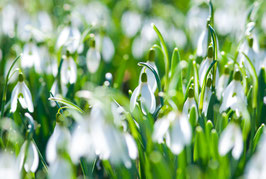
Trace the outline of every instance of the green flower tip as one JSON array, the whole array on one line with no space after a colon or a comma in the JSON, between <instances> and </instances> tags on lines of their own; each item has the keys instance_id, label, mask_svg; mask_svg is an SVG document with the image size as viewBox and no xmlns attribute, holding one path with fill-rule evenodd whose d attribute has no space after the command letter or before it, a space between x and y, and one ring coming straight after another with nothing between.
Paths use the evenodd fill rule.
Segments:
<instances>
[{"instance_id":1,"label":"green flower tip","mask_svg":"<svg viewBox=\"0 0 266 179\"><path fill-rule=\"evenodd\" d=\"M209 89L212 83L212 80L209 76L207 79L207 84L206 84Z\"/></svg>"},{"instance_id":2,"label":"green flower tip","mask_svg":"<svg viewBox=\"0 0 266 179\"><path fill-rule=\"evenodd\" d=\"M230 70L229 69L228 65L225 65L224 68L224 74L229 75Z\"/></svg>"},{"instance_id":3,"label":"green flower tip","mask_svg":"<svg viewBox=\"0 0 266 179\"><path fill-rule=\"evenodd\" d=\"M194 96L194 91L193 87L190 87L188 92L188 96L189 98L193 98Z\"/></svg>"},{"instance_id":4,"label":"green flower tip","mask_svg":"<svg viewBox=\"0 0 266 179\"><path fill-rule=\"evenodd\" d=\"M147 75L144 71L144 73L142 73L141 78L141 82L147 82Z\"/></svg>"},{"instance_id":5,"label":"green flower tip","mask_svg":"<svg viewBox=\"0 0 266 179\"><path fill-rule=\"evenodd\" d=\"M248 44L251 49L253 45L253 37L249 36L248 39Z\"/></svg>"},{"instance_id":6,"label":"green flower tip","mask_svg":"<svg viewBox=\"0 0 266 179\"><path fill-rule=\"evenodd\" d=\"M93 37L90 41L90 46L91 48L95 48L96 43L94 38Z\"/></svg>"},{"instance_id":7,"label":"green flower tip","mask_svg":"<svg viewBox=\"0 0 266 179\"><path fill-rule=\"evenodd\" d=\"M150 48L149 53L149 59L148 60L152 62L155 61L155 52L154 48Z\"/></svg>"},{"instance_id":8,"label":"green flower tip","mask_svg":"<svg viewBox=\"0 0 266 179\"><path fill-rule=\"evenodd\" d=\"M70 55L70 51L68 49L66 52L66 56L69 57Z\"/></svg>"},{"instance_id":9,"label":"green flower tip","mask_svg":"<svg viewBox=\"0 0 266 179\"><path fill-rule=\"evenodd\" d=\"M213 56L213 47L210 45L208 48L208 54L207 52L208 56L207 54L208 58L212 58Z\"/></svg>"},{"instance_id":10,"label":"green flower tip","mask_svg":"<svg viewBox=\"0 0 266 179\"><path fill-rule=\"evenodd\" d=\"M24 80L24 76L22 72L20 72L19 75L18 80L19 78L19 82L23 82Z\"/></svg>"},{"instance_id":11,"label":"green flower tip","mask_svg":"<svg viewBox=\"0 0 266 179\"><path fill-rule=\"evenodd\" d=\"M234 74L234 80L240 81L241 79L241 74L239 70L236 70Z\"/></svg>"}]
</instances>

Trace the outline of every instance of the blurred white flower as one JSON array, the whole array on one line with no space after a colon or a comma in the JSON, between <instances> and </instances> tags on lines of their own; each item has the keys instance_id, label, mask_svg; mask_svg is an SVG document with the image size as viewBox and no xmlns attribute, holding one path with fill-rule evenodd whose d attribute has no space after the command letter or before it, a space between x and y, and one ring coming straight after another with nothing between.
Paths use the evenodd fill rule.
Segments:
<instances>
[{"instance_id":1,"label":"blurred white flower","mask_svg":"<svg viewBox=\"0 0 266 179\"><path fill-rule=\"evenodd\" d=\"M56 161L56 160L58 156L57 152L60 150L62 151L65 150L66 146L69 144L71 136L70 137L70 133L67 128L64 127L57 124L56 125L53 133L51 136L48 141L46 149L46 156L47 160L49 163L50 164Z\"/></svg>"},{"instance_id":2,"label":"blurred white flower","mask_svg":"<svg viewBox=\"0 0 266 179\"><path fill-rule=\"evenodd\" d=\"M95 47L95 40L93 39L90 46L89 50L87 52L86 57L87 67L90 73L94 73L98 70L100 63L101 57L99 52Z\"/></svg>"},{"instance_id":3,"label":"blurred white flower","mask_svg":"<svg viewBox=\"0 0 266 179\"><path fill-rule=\"evenodd\" d=\"M126 12L122 15L122 16L121 22L122 28L124 32L128 37L132 37L139 31L141 24L141 16L137 13L132 11L128 11Z\"/></svg>"},{"instance_id":4,"label":"blurred white flower","mask_svg":"<svg viewBox=\"0 0 266 179\"><path fill-rule=\"evenodd\" d=\"M35 71L39 73L41 72L41 60L38 47L34 44L31 42L27 44L26 44L23 49L23 53L21 61L21 64L22 68L29 68L34 66L35 67Z\"/></svg>"},{"instance_id":5,"label":"blurred white flower","mask_svg":"<svg viewBox=\"0 0 266 179\"><path fill-rule=\"evenodd\" d=\"M131 159L136 159L137 155L137 148L134 139L127 133L123 133L117 130L112 124L108 124L105 120L103 115L103 111L99 105L93 107L89 118L78 122L78 124L74 130L71 141L70 148L70 153L72 160L76 163L80 157L86 157L90 161L94 160L96 156L103 160L110 160L111 163L116 164L123 162L126 167L129 168L131 167Z\"/></svg>"},{"instance_id":6,"label":"blurred white flower","mask_svg":"<svg viewBox=\"0 0 266 179\"><path fill-rule=\"evenodd\" d=\"M60 47L64 46L71 52L69 53L74 53L76 51L81 52L83 50L82 47L83 46L80 46L81 35L78 29L74 27L70 26L66 27L61 31L61 32L58 38L56 46L58 48L62 48Z\"/></svg>"},{"instance_id":7,"label":"blurred white flower","mask_svg":"<svg viewBox=\"0 0 266 179\"><path fill-rule=\"evenodd\" d=\"M141 108L143 113L146 114L146 111L153 113L155 110L156 106L156 102L155 97L150 87L147 82L147 75L144 71L141 76L141 81L139 85L134 90L130 99L130 110L133 111L135 107L139 96L140 96L140 100Z\"/></svg>"},{"instance_id":8,"label":"blurred white flower","mask_svg":"<svg viewBox=\"0 0 266 179\"><path fill-rule=\"evenodd\" d=\"M208 68L209 68L213 61L213 49L210 45L208 49L208 54L205 60L202 61L200 65L199 74L199 82L201 87L202 87L205 75L207 72Z\"/></svg>"},{"instance_id":9,"label":"blurred white flower","mask_svg":"<svg viewBox=\"0 0 266 179\"><path fill-rule=\"evenodd\" d=\"M72 179L73 177L73 169L71 165L67 160L61 158L57 158L49 167L48 172L48 178L51 179Z\"/></svg>"},{"instance_id":10,"label":"blurred white flower","mask_svg":"<svg viewBox=\"0 0 266 179\"><path fill-rule=\"evenodd\" d=\"M2 27L3 33L7 35L12 38L13 36L14 38L15 32L15 28L17 7L13 6L15 5L9 4L5 6L4 5L2 11L1 15L2 13L2 18L1 23L2 21Z\"/></svg>"},{"instance_id":11,"label":"blurred white flower","mask_svg":"<svg viewBox=\"0 0 266 179\"><path fill-rule=\"evenodd\" d=\"M220 155L222 156L226 155L232 148L232 155L236 161L240 157L243 150L243 142L242 133L240 128L237 124L233 123L229 123L228 125L223 131L220 137L219 142L218 150Z\"/></svg>"},{"instance_id":12,"label":"blurred white flower","mask_svg":"<svg viewBox=\"0 0 266 179\"><path fill-rule=\"evenodd\" d=\"M196 120L198 120L197 104L196 103L194 96L194 89L190 87L189 89L188 96L184 104L183 109L183 114L189 117L190 111L193 108L191 107L195 107L196 113Z\"/></svg>"},{"instance_id":13,"label":"blurred white flower","mask_svg":"<svg viewBox=\"0 0 266 179\"><path fill-rule=\"evenodd\" d=\"M17 108L17 101L18 99L20 103L23 108L25 109L27 108L30 113L31 111L31 114L34 110L33 102L32 101L32 97L29 89L26 85L24 81L24 78L22 73L20 73L19 76L19 80L17 84L14 88L11 95L11 108L10 112L15 112Z\"/></svg>"},{"instance_id":14,"label":"blurred white flower","mask_svg":"<svg viewBox=\"0 0 266 179\"><path fill-rule=\"evenodd\" d=\"M152 136L153 141L155 141L159 143L162 143L165 139L167 145L174 154L178 155L183 150L185 146L190 144L192 136L192 130L189 122L185 114L180 113L170 112L167 116L163 118L156 121L154 126L154 130Z\"/></svg>"},{"instance_id":15,"label":"blurred white flower","mask_svg":"<svg viewBox=\"0 0 266 179\"><path fill-rule=\"evenodd\" d=\"M38 153L37 148L34 143L30 140L26 140L23 144L20 150L20 152L18 156L18 163L20 171L23 166L24 168L26 172L32 172L34 173L37 169L39 164L39 157ZM24 162L24 166L23 165L23 161Z\"/></svg>"},{"instance_id":16,"label":"blurred white flower","mask_svg":"<svg viewBox=\"0 0 266 179\"><path fill-rule=\"evenodd\" d=\"M225 66L224 72L219 79L218 82L216 89L216 94L218 99L221 100L221 99L223 95L223 93L229 81L229 71L228 66Z\"/></svg>"},{"instance_id":17,"label":"blurred white flower","mask_svg":"<svg viewBox=\"0 0 266 179\"><path fill-rule=\"evenodd\" d=\"M111 37L105 36L101 37L100 35L96 35L95 38L98 43L96 45L96 49L102 53L103 60L108 63L109 62L112 60L115 50L115 48L113 42L110 38Z\"/></svg>"},{"instance_id":18,"label":"blurred white flower","mask_svg":"<svg viewBox=\"0 0 266 179\"><path fill-rule=\"evenodd\" d=\"M147 82L149 86L153 93L155 92L157 88L157 84L156 79L152 71L149 69L145 67L143 67L140 73L139 83L141 83L141 77L143 73L146 73L147 75ZM151 65L155 70L158 74L158 70L156 66L154 61L147 61L147 63Z\"/></svg>"},{"instance_id":19,"label":"blurred white flower","mask_svg":"<svg viewBox=\"0 0 266 179\"><path fill-rule=\"evenodd\" d=\"M68 84L68 83L72 84L76 82L77 78L77 67L75 62L68 52L67 51L67 55L65 56L64 56L61 69L61 82L64 84Z\"/></svg>"},{"instance_id":20,"label":"blurred white flower","mask_svg":"<svg viewBox=\"0 0 266 179\"><path fill-rule=\"evenodd\" d=\"M0 178L11 179L18 179L20 178L20 174L18 168L17 169L16 159L15 155L10 153L4 152L0 152Z\"/></svg>"},{"instance_id":21,"label":"blurred white flower","mask_svg":"<svg viewBox=\"0 0 266 179\"><path fill-rule=\"evenodd\" d=\"M265 166L266 158L265 152L266 150L266 137L265 130L263 134L264 135L262 135L258 145L257 150L250 160L248 162L245 169L245 173L244 177L247 179L260 178L266 178L266 164Z\"/></svg>"},{"instance_id":22,"label":"blurred white flower","mask_svg":"<svg viewBox=\"0 0 266 179\"><path fill-rule=\"evenodd\" d=\"M248 119L249 117L249 113L247 110L247 101L246 97L244 93L244 89L240 81L241 77L240 71L236 71L234 75L234 78L224 91L223 96L223 100L219 111L221 113L229 108L230 108L235 111L237 116L240 117L241 114L244 118Z\"/></svg>"}]
</instances>

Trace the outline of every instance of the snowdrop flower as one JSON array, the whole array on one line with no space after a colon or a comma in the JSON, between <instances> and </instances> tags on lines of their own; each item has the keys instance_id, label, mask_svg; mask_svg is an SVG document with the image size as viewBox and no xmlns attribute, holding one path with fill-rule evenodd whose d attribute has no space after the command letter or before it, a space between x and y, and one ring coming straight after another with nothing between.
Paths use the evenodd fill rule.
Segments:
<instances>
[{"instance_id":1,"label":"snowdrop flower","mask_svg":"<svg viewBox=\"0 0 266 179\"><path fill-rule=\"evenodd\" d=\"M38 47L34 44L33 44L32 40L30 40L31 42L25 45L23 49L23 55L21 60L21 64L22 68L29 68L33 66L35 67L36 72L40 73L41 71L41 60Z\"/></svg>"},{"instance_id":2,"label":"snowdrop flower","mask_svg":"<svg viewBox=\"0 0 266 179\"><path fill-rule=\"evenodd\" d=\"M2 13L1 12L2 16L1 23L2 21L2 27L3 33L7 35L12 38L15 34L15 27L17 15L16 13L18 8L11 4L6 4L8 5L3 6Z\"/></svg>"},{"instance_id":3,"label":"snowdrop flower","mask_svg":"<svg viewBox=\"0 0 266 179\"><path fill-rule=\"evenodd\" d=\"M20 177L19 171L16 164L16 159L15 155L5 152L0 152L0 178L11 179L19 179Z\"/></svg>"},{"instance_id":4,"label":"snowdrop flower","mask_svg":"<svg viewBox=\"0 0 266 179\"><path fill-rule=\"evenodd\" d=\"M71 164L66 160L62 158L58 158L50 165L48 171L48 175L50 179L72 179L73 177L73 170Z\"/></svg>"},{"instance_id":5,"label":"snowdrop flower","mask_svg":"<svg viewBox=\"0 0 266 179\"><path fill-rule=\"evenodd\" d=\"M19 80L17 84L13 90L11 96L11 108L10 112L15 112L17 108L17 101L18 99L20 103L22 107L22 108L26 109L27 108L30 113L31 111L31 114L34 110L32 99L32 97L29 89L26 85L24 81L24 77L22 73L20 73L19 76Z\"/></svg>"},{"instance_id":6,"label":"snowdrop flower","mask_svg":"<svg viewBox=\"0 0 266 179\"><path fill-rule=\"evenodd\" d=\"M190 110L193 108L191 107L195 107L196 111L196 119L198 119L198 115L196 102L194 96L194 89L191 87L189 88L188 97L185 102L183 108L183 114L186 114L184 115L189 116Z\"/></svg>"},{"instance_id":7,"label":"snowdrop flower","mask_svg":"<svg viewBox=\"0 0 266 179\"><path fill-rule=\"evenodd\" d=\"M184 146L190 144L192 136L192 130L189 122L186 116L186 115L174 112L170 112L167 116L155 122L154 129L152 136L153 141L155 141L159 143L161 143L165 140L162 139L166 139L166 143L167 145L174 154L178 155L184 148Z\"/></svg>"},{"instance_id":8,"label":"snowdrop flower","mask_svg":"<svg viewBox=\"0 0 266 179\"><path fill-rule=\"evenodd\" d=\"M46 153L47 160L50 164L54 162L57 158L58 154L56 153L60 150L64 150L65 146L67 146L70 141L71 135L70 137L70 133L67 128L64 127L59 125L60 124L56 124L55 128L53 133L49 139L47 144Z\"/></svg>"},{"instance_id":9,"label":"snowdrop flower","mask_svg":"<svg viewBox=\"0 0 266 179\"><path fill-rule=\"evenodd\" d=\"M223 131L220 138L218 146L219 154L222 156L226 155L232 148L232 154L233 158L237 160L240 157L243 150L243 144L242 133L240 128L237 124L233 123L230 123Z\"/></svg>"},{"instance_id":10,"label":"snowdrop flower","mask_svg":"<svg viewBox=\"0 0 266 179\"><path fill-rule=\"evenodd\" d=\"M241 83L240 78L241 80L241 75L240 71L237 70L234 75L234 78L232 82L228 85L224 91L223 96L223 100L219 111L221 113L229 108L230 108L235 111L237 116L238 116L239 118L241 113L243 118L249 118L249 114L247 110L247 101L244 93L244 89Z\"/></svg>"},{"instance_id":11,"label":"snowdrop flower","mask_svg":"<svg viewBox=\"0 0 266 179\"><path fill-rule=\"evenodd\" d=\"M205 75L206 74L208 69L213 61L213 50L212 46L209 46L208 49L208 54L206 59L202 61L201 66L200 64L199 75L199 81L201 87L203 84L204 79Z\"/></svg>"},{"instance_id":12,"label":"snowdrop flower","mask_svg":"<svg viewBox=\"0 0 266 179\"><path fill-rule=\"evenodd\" d=\"M266 159L265 155L266 147L266 137L265 132L261 137L257 150L253 156L248 163L245 169L245 177L246 179L261 178L266 178L266 164L265 166Z\"/></svg>"},{"instance_id":13,"label":"snowdrop flower","mask_svg":"<svg viewBox=\"0 0 266 179\"><path fill-rule=\"evenodd\" d=\"M128 12L125 12L122 16L121 22L122 28L124 32L128 37L132 37L137 33L141 26L141 17L138 13L130 11L126 11Z\"/></svg>"},{"instance_id":14,"label":"snowdrop flower","mask_svg":"<svg viewBox=\"0 0 266 179\"><path fill-rule=\"evenodd\" d=\"M80 43L81 35L78 29L74 27L70 26L66 27L61 31L61 32L58 38L56 46L58 48L62 48L60 47L64 46L72 53L74 53L76 51L81 52L83 49L81 45L80 47Z\"/></svg>"},{"instance_id":15,"label":"snowdrop flower","mask_svg":"<svg viewBox=\"0 0 266 179\"><path fill-rule=\"evenodd\" d=\"M37 170L39 163L39 157L36 145L30 140L26 140L23 144L20 151L18 158L19 169L21 170L24 164L24 168L26 172L33 172L33 173Z\"/></svg>"},{"instance_id":16,"label":"snowdrop flower","mask_svg":"<svg viewBox=\"0 0 266 179\"><path fill-rule=\"evenodd\" d=\"M224 90L226 87L228 83L229 79L229 69L227 65L226 65L224 69L224 73L221 76L218 81L218 84L216 90L216 94L218 99L221 100Z\"/></svg>"},{"instance_id":17,"label":"snowdrop flower","mask_svg":"<svg viewBox=\"0 0 266 179\"><path fill-rule=\"evenodd\" d=\"M100 64L100 60L101 60L100 54L98 50L96 50L95 45L95 39L92 39L90 44L90 48L87 53L86 56L87 67L90 73L95 73L98 69Z\"/></svg>"},{"instance_id":18,"label":"snowdrop flower","mask_svg":"<svg viewBox=\"0 0 266 179\"><path fill-rule=\"evenodd\" d=\"M207 27L205 28L204 29L201 34L198 40L197 47L197 56L204 57L206 56L208 43L208 38L209 34L208 29L208 25L210 24L210 20L208 18L207 23Z\"/></svg>"},{"instance_id":19,"label":"snowdrop flower","mask_svg":"<svg viewBox=\"0 0 266 179\"><path fill-rule=\"evenodd\" d=\"M141 83L141 77L144 72L146 72L147 76L147 82L149 86L153 93L154 93L157 87L157 84L156 79L152 71L149 69L145 67L143 67L140 74L139 83ZM149 60L146 62L149 64L156 70L157 73L158 71L158 70L156 66L154 61L155 59L155 50L151 48L149 52Z\"/></svg>"},{"instance_id":20,"label":"snowdrop flower","mask_svg":"<svg viewBox=\"0 0 266 179\"><path fill-rule=\"evenodd\" d=\"M96 156L103 160L110 160L111 163L116 164L123 162L126 167L129 168L131 167L131 160L129 159L135 160L137 156L137 148L134 139L130 135L126 133L122 133L116 129L113 125L107 123L103 115L103 111L100 106L95 105L92 109L91 113L88 120L80 121L74 130L71 141L70 148L70 155L73 161L73 162L77 163L80 157L86 157L90 161L94 160Z\"/></svg>"},{"instance_id":21,"label":"snowdrop flower","mask_svg":"<svg viewBox=\"0 0 266 179\"><path fill-rule=\"evenodd\" d=\"M111 61L113 56L115 52L115 48L113 42L110 38L111 37L105 36L101 37L100 35L96 35L95 38L97 42L100 42L96 44L96 50L97 48L100 52L101 50L102 57L104 61L108 63L109 62Z\"/></svg>"},{"instance_id":22,"label":"snowdrop flower","mask_svg":"<svg viewBox=\"0 0 266 179\"><path fill-rule=\"evenodd\" d=\"M156 106L156 102L155 97L150 87L147 82L147 75L145 71L141 76L141 81L139 85L134 90L130 99L130 110L133 111L135 107L139 96L140 96L140 102L142 110L143 113L146 114L146 111L153 113L155 110Z\"/></svg>"},{"instance_id":23,"label":"snowdrop flower","mask_svg":"<svg viewBox=\"0 0 266 179\"><path fill-rule=\"evenodd\" d=\"M71 56L69 51L68 50L66 56L64 56L64 58L61 69L61 82L64 84L68 84L68 83L72 84L76 82L77 78L77 67L75 62Z\"/></svg>"},{"instance_id":24,"label":"snowdrop flower","mask_svg":"<svg viewBox=\"0 0 266 179\"><path fill-rule=\"evenodd\" d=\"M209 105L212 94L211 87L212 81L210 77L208 77L207 80L205 92L203 102L203 109L202 111L205 116L207 116L208 107Z\"/></svg>"}]
</instances>

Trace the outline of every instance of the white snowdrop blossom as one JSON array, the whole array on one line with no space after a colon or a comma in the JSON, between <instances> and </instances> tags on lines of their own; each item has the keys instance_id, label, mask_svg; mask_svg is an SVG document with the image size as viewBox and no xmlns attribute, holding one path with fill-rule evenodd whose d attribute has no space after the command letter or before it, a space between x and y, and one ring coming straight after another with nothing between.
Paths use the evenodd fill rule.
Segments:
<instances>
[{"instance_id":1,"label":"white snowdrop blossom","mask_svg":"<svg viewBox=\"0 0 266 179\"><path fill-rule=\"evenodd\" d=\"M109 62L111 61L113 57L115 52L115 48L113 42L110 37L106 36L101 37L100 35L96 35L95 38L97 42L100 42L96 44L96 49L101 52L103 60L108 63Z\"/></svg>"},{"instance_id":2,"label":"white snowdrop blossom","mask_svg":"<svg viewBox=\"0 0 266 179\"><path fill-rule=\"evenodd\" d=\"M23 161L24 163L24 168L26 172L33 172L33 173L37 170L39 163L39 157L36 145L30 140L26 140L23 144L20 150L20 152L18 156L18 161L19 169L21 170L23 166Z\"/></svg>"},{"instance_id":3,"label":"white snowdrop blossom","mask_svg":"<svg viewBox=\"0 0 266 179\"><path fill-rule=\"evenodd\" d=\"M87 52L86 57L87 67L90 73L94 73L98 70L100 63L101 57L99 52L95 47L95 41L94 39L91 41L90 48Z\"/></svg>"},{"instance_id":4,"label":"white snowdrop blossom","mask_svg":"<svg viewBox=\"0 0 266 179\"><path fill-rule=\"evenodd\" d=\"M223 95L223 93L229 81L229 70L227 66L226 65L224 72L219 79L218 82L216 90L216 94L218 99L221 100L221 99Z\"/></svg>"},{"instance_id":5,"label":"white snowdrop blossom","mask_svg":"<svg viewBox=\"0 0 266 179\"><path fill-rule=\"evenodd\" d=\"M123 163L127 168L131 168L131 161L130 159L134 160L137 156L137 148L134 139L127 133L123 133L119 131L113 126L107 123L103 115L103 111L100 106L96 105L92 109L89 119L85 119L79 122L74 130L71 141L70 148L70 155L72 159L76 164L80 157L86 157L90 161L94 160L96 156L103 160L110 160L110 162L114 164Z\"/></svg>"},{"instance_id":6,"label":"white snowdrop blossom","mask_svg":"<svg viewBox=\"0 0 266 179\"><path fill-rule=\"evenodd\" d=\"M143 113L146 114L146 111L153 113L155 110L156 106L156 102L154 94L151 89L147 82L147 75L144 71L141 76L141 81L139 85L134 90L130 99L130 110L133 111L135 107L139 96L140 96L140 100L141 108Z\"/></svg>"},{"instance_id":7,"label":"white snowdrop blossom","mask_svg":"<svg viewBox=\"0 0 266 179\"><path fill-rule=\"evenodd\" d=\"M164 139L165 139L167 145L173 153L177 155L180 154L186 145L190 144L192 136L192 130L189 122L186 116L187 115L181 114L183 113L170 112L167 116L163 118L156 121L154 126L154 130L152 136L153 141L154 141L158 143L163 143Z\"/></svg>"},{"instance_id":8,"label":"white snowdrop blossom","mask_svg":"<svg viewBox=\"0 0 266 179\"><path fill-rule=\"evenodd\" d=\"M19 80L17 84L14 88L11 95L11 108L10 112L15 112L17 108L17 101L18 99L20 103L23 109L28 109L28 111L32 113L34 110L33 102L32 101L32 97L29 89L26 85L24 81L24 78L22 73L20 73L19 76Z\"/></svg>"},{"instance_id":9,"label":"white snowdrop blossom","mask_svg":"<svg viewBox=\"0 0 266 179\"><path fill-rule=\"evenodd\" d=\"M60 158L58 158L50 165L48 171L48 175L50 179L72 179L73 177L73 170L71 165L67 160Z\"/></svg>"},{"instance_id":10,"label":"white snowdrop blossom","mask_svg":"<svg viewBox=\"0 0 266 179\"><path fill-rule=\"evenodd\" d=\"M248 119L249 118L249 114L247 108L247 101L246 97L244 93L244 89L242 85L240 80L241 76L240 71L236 71L234 75L234 78L224 91L223 96L223 98L221 106L219 110L220 112L221 113L229 108L230 108L235 111L238 117L240 117L241 114L244 118Z\"/></svg>"},{"instance_id":11,"label":"white snowdrop blossom","mask_svg":"<svg viewBox=\"0 0 266 179\"><path fill-rule=\"evenodd\" d=\"M153 93L155 92L157 88L157 84L156 79L152 71L149 69L145 67L143 67L140 74L139 83L141 83L141 77L144 72L146 72L147 76L147 82L151 89ZM154 68L157 73L158 73L158 70L155 64L154 60L155 56L155 52L154 49L150 49L149 56L149 60L146 62Z\"/></svg>"},{"instance_id":12,"label":"white snowdrop blossom","mask_svg":"<svg viewBox=\"0 0 266 179\"><path fill-rule=\"evenodd\" d=\"M196 110L196 120L198 120L197 104L196 103L194 96L194 89L190 87L189 89L188 96L188 97L185 102L183 108L183 114L189 117L190 111L194 106Z\"/></svg>"},{"instance_id":13,"label":"white snowdrop blossom","mask_svg":"<svg viewBox=\"0 0 266 179\"><path fill-rule=\"evenodd\" d=\"M69 27L65 27L61 32L58 38L56 46L58 48L62 48L60 47L64 46L72 53L74 53L76 51L81 52L83 49L82 45L80 45L81 35L79 31L76 27L68 26Z\"/></svg>"},{"instance_id":14,"label":"white snowdrop blossom","mask_svg":"<svg viewBox=\"0 0 266 179\"><path fill-rule=\"evenodd\" d=\"M0 152L0 178L11 179L19 179L20 177L19 170L16 163L16 159L15 155L7 152Z\"/></svg>"},{"instance_id":15,"label":"white snowdrop blossom","mask_svg":"<svg viewBox=\"0 0 266 179\"><path fill-rule=\"evenodd\" d=\"M249 161L246 166L245 171L245 175L243 176L247 179L260 178L266 178L266 164L265 166L266 158L265 154L266 148L266 137L265 130L263 134L264 135L262 135L258 145L257 150L253 156Z\"/></svg>"},{"instance_id":16,"label":"white snowdrop blossom","mask_svg":"<svg viewBox=\"0 0 266 179\"><path fill-rule=\"evenodd\" d=\"M23 53L21 61L21 64L22 68L29 68L34 66L36 71L36 72L40 73L41 71L41 58L39 52L39 50L37 46L31 42L27 44L26 44L23 49Z\"/></svg>"},{"instance_id":17,"label":"white snowdrop blossom","mask_svg":"<svg viewBox=\"0 0 266 179\"><path fill-rule=\"evenodd\" d=\"M76 64L74 60L67 51L67 55L63 57L65 58L64 59L62 63L61 72L61 82L64 84L68 84L68 83L72 84L76 82L77 78L77 68Z\"/></svg>"},{"instance_id":18,"label":"white snowdrop blossom","mask_svg":"<svg viewBox=\"0 0 266 179\"><path fill-rule=\"evenodd\" d=\"M226 155L232 148L232 155L236 161L240 157L243 150L243 142L242 133L240 128L237 124L233 123L230 123L223 131L220 137L218 146L219 154L222 156Z\"/></svg>"},{"instance_id":19,"label":"white snowdrop blossom","mask_svg":"<svg viewBox=\"0 0 266 179\"><path fill-rule=\"evenodd\" d=\"M213 48L210 46L208 49L208 55L205 60L204 59L200 65L199 74L199 81L201 87L203 84L204 79L205 75L206 74L208 69L212 63L213 61Z\"/></svg>"},{"instance_id":20,"label":"white snowdrop blossom","mask_svg":"<svg viewBox=\"0 0 266 179\"><path fill-rule=\"evenodd\" d=\"M57 155L58 150L64 150L67 145L69 144L71 136L70 137L70 133L67 128L64 127L59 125L60 124L56 124L55 128L53 133L49 139L47 144L46 153L47 160L50 164L54 162L57 158L58 154Z\"/></svg>"},{"instance_id":21,"label":"white snowdrop blossom","mask_svg":"<svg viewBox=\"0 0 266 179\"><path fill-rule=\"evenodd\" d=\"M200 35L199 40L198 38L197 49L197 56L204 57L206 56L208 43L208 30L209 29L205 28Z\"/></svg>"}]
</instances>

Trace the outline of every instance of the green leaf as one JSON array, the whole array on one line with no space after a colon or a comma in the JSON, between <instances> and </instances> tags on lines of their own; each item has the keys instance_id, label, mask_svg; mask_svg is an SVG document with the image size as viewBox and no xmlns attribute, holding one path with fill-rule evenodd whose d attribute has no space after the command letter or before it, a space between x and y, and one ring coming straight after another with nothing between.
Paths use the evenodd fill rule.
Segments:
<instances>
[{"instance_id":1,"label":"green leaf","mask_svg":"<svg viewBox=\"0 0 266 179\"><path fill-rule=\"evenodd\" d=\"M65 105L69 107L70 108L74 109L80 112L81 113L85 112L79 107L75 104L65 99L57 97L49 97L51 98L47 98L52 101L56 101Z\"/></svg>"},{"instance_id":2,"label":"green leaf","mask_svg":"<svg viewBox=\"0 0 266 179\"><path fill-rule=\"evenodd\" d=\"M261 124L261 125L258 129L254 137L253 142L253 146L252 151L254 152L256 148L260 138L261 138L261 136L264 131L264 129L265 125L263 124Z\"/></svg>"},{"instance_id":3,"label":"green leaf","mask_svg":"<svg viewBox=\"0 0 266 179\"><path fill-rule=\"evenodd\" d=\"M162 48L164 53L164 60L165 70L166 88L168 83L169 67L169 57L167 47L165 42L162 36L162 35L159 30L155 25L155 24L152 23L152 26L156 33L161 43Z\"/></svg>"},{"instance_id":4,"label":"green leaf","mask_svg":"<svg viewBox=\"0 0 266 179\"><path fill-rule=\"evenodd\" d=\"M195 98L195 99L198 104L199 90L199 79L197 65L195 60L193 60L193 65L194 79L194 84Z\"/></svg>"},{"instance_id":5,"label":"green leaf","mask_svg":"<svg viewBox=\"0 0 266 179\"><path fill-rule=\"evenodd\" d=\"M252 77L253 85L254 87L252 92L253 96L252 101L252 107L255 109L257 106L258 89L258 77L255 69L251 61L247 55L243 52L241 53L245 56L250 67L248 67L248 69Z\"/></svg>"},{"instance_id":6,"label":"green leaf","mask_svg":"<svg viewBox=\"0 0 266 179\"><path fill-rule=\"evenodd\" d=\"M198 118L197 120L197 118L196 109L194 105L190 110L189 117L189 121L192 127L194 128L196 126Z\"/></svg>"}]
</instances>

